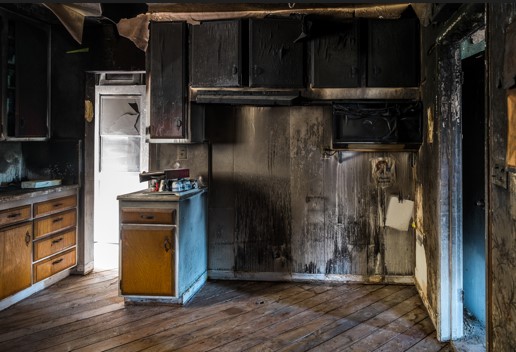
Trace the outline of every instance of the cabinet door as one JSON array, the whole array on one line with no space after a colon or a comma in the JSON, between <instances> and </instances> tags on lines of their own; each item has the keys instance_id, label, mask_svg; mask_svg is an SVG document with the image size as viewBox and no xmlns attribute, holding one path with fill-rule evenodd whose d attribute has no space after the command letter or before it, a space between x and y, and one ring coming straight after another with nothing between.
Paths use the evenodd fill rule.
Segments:
<instances>
[{"instance_id":1,"label":"cabinet door","mask_svg":"<svg viewBox=\"0 0 516 352\"><path fill-rule=\"evenodd\" d=\"M122 225L121 234L121 295L163 296L176 296L175 285L175 227L169 226L133 225Z\"/></svg>"},{"instance_id":2,"label":"cabinet door","mask_svg":"<svg viewBox=\"0 0 516 352\"><path fill-rule=\"evenodd\" d=\"M367 86L372 87L397 87L418 86L419 74L419 26L416 19L400 19L398 20L369 20L368 25L368 57Z\"/></svg>"},{"instance_id":3,"label":"cabinet door","mask_svg":"<svg viewBox=\"0 0 516 352\"><path fill-rule=\"evenodd\" d=\"M336 88L359 87L364 71L360 66L359 27L359 21L336 23L325 26L318 23L313 25L326 30L322 33L311 42L311 62L312 70L311 83L313 88Z\"/></svg>"},{"instance_id":4,"label":"cabinet door","mask_svg":"<svg viewBox=\"0 0 516 352\"><path fill-rule=\"evenodd\" d=\"M186 62L185 58L186 44L186 24L182 22L151 22L150 29L150 42L147 55L149 64L148 68L150 96L150 138L162 138L181 139L186 137L186 119L185 113L186 91Z\"/></svg>"},{"instance_id":5,"label":"cabinet door","mask_svg":"<svg viewBox=\"0 0 516 352\"><path fill-rule=\"evenodd\" d=\"M302 32L302 26L300 21L287 19L263 19L255 20L250 20L249 36L250 40L249 59L249 81L251 87L281 87L290 88L303 87L304 77L303 42L293 42L299 37Z\"/></svg>"},{"instance_id":6,"label":"cabinet door","mask_svg":"<svg viewBox=\"0 0 516 352\"><path fill-rule=\"evenodd\" d=\"M15 15L0 12L1 19L2 43L3 56L2 65L4 71L2 83L2 109L3 119L6 129L4 133L7 138L41 138L48 137L49 97L49 26L31 20L23 19Z\"/></svg>"},{"instance_id":7,"label":"cabinet door","mask_svg":"<svg viewBox=\"0 0 516 352\"><path fill-rule=\"evenodd\" d=\"M16 43L16 102L15 106L16 110L16 120L15 137L47 137L48 99L48 64L49 48L48 33L43 27L21 21L16 21L15 33Z\"/></svg>"},{"instance_id":8,"label":"cabinet door","mask_svg":"<svg viewBox=\"0 0 516 352\"><path fill-rule=\"evenodd\" d=\"M31 246L32 240L32 222L17 226L5 229L0 231L0 299L7 297L31 286L32 250Z\"/></svg>"},{"instance_id":9,"label":"cabinet door","mask_svg":"<svg viewBox=\"0 0 516 352\"><path fill-rule=\"evenodd\" d=\"M194 87L236 87L241 86L242 80L242 66L240 53L242 48L241 37L241 20L235 20L233 21L222 21L204 22L199 25L195 25L191 27L191 85Z\"/></svg>"}]
</instances>

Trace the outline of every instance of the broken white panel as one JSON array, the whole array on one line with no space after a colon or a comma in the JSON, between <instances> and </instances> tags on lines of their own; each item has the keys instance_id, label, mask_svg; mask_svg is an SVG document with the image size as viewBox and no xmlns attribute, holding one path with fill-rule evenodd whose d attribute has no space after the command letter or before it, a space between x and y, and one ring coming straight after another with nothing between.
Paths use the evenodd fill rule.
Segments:
<instances>
[{"instance_id":1,"label":"broken white panel","mask_svg":"<svg viewBox=\"0 0 516 352\"><path fill-rule=\"evenodd\" d=\"M400 200L398 196L391 196L387 208L386 219L385 226L386 226L402 231L406 231L409 229L410 221L412 217L414 205L413 201L404 199Z\"/></svg>"}]
</instances>

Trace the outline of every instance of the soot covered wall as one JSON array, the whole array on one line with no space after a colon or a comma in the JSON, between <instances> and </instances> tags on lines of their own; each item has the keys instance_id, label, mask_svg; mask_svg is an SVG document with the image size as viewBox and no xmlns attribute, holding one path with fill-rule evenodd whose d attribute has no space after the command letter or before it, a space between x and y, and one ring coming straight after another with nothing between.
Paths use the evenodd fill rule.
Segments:
<instances>
[{"instance_id":1,"label":"soot covered wall","mask_svg":"<svg viewBox=\"0 0 516 352\"><path fill-rule=\"evenodd\" d=\"M212 176L209 193L209 269L212 277L262 278L267 279L297 278L372 281L411 282L414 269L414 234L412 228L401 231L383 227L386 201L391 194L402 195L407 199L414 199L411 154L407 152L388 153L344 152L324 157L321 150L331 142L331 108L327 106L299 107L235 107L213 106L206 109L206 130L212 145ZM207 175L208 159L208 145L188 145L188 160L179 160L180 164L191 169L191 176ZM396 180L390 187L383 189L374 182L372 175L373 159L391 157L395 164ZM177 145L157 145L151 155L151 168L160 169L171 167L176 161Z\"/></svg>"}]
</instances>

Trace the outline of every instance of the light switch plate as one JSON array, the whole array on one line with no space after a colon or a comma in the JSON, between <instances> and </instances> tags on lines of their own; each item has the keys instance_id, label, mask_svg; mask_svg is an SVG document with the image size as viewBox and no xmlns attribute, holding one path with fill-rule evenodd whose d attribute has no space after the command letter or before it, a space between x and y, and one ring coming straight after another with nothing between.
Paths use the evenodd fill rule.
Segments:
<instances>
[{"instance_id":1,"label":"light switch plate","mask_svg":"<svg viewBox=\"0 0 516 352\"><path fill-rule=\"evenodd\" d=\"M177 159L180 160L187 160L188 158L188 150L186 145L178 145L177 150Z\"/></svg>"}]
</instances>

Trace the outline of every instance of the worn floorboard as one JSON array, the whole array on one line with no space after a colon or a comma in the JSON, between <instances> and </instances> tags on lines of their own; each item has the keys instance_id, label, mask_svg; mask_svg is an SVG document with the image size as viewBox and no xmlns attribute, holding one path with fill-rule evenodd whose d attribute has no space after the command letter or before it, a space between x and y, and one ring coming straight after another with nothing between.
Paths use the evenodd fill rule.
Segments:
<instances>
[{"instance_id":1,"label":"worn floorboard","mask_svg":"<svg viewBox=\"0 0 516 352\"><path fill-rule=\"evenodd\" d=\"M280 283L233 281L209 281L186 306L142 306L125 304L118 295L117 270L106 270L83 277L72 276L0 312L0 351L175 351L397 351L450 351L450 345L436 341L435 330L413 286L388 285Z\"/></svg>"}]
</instances>

